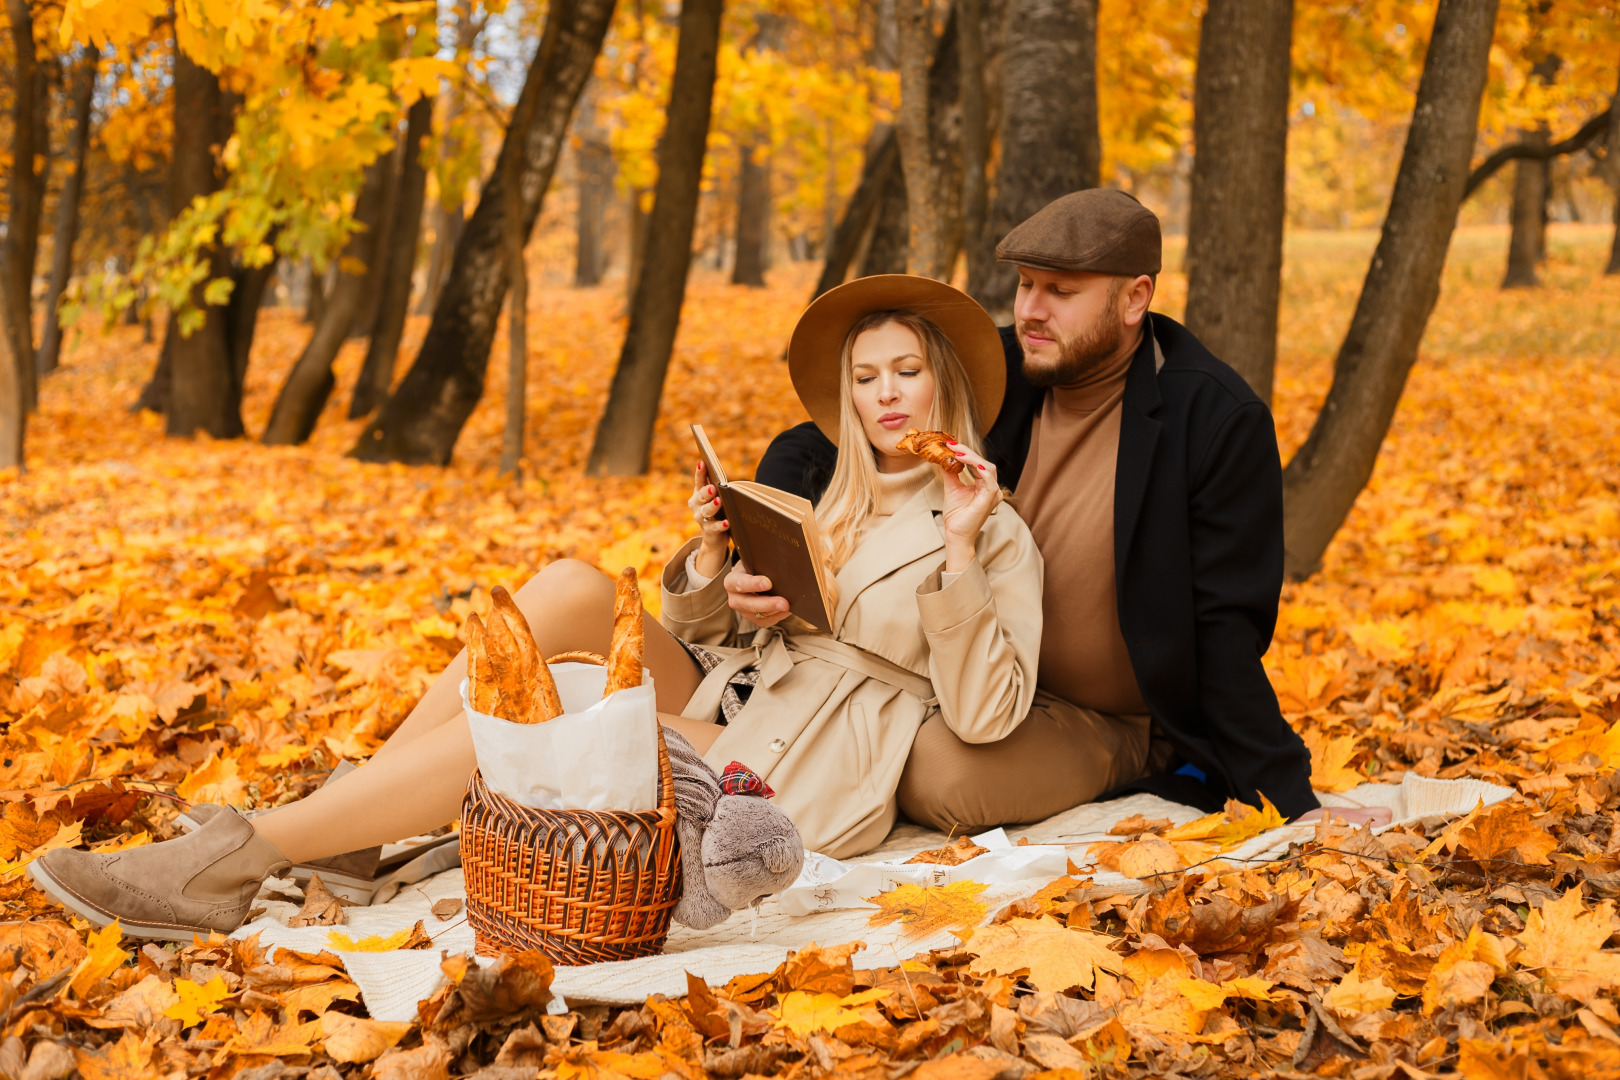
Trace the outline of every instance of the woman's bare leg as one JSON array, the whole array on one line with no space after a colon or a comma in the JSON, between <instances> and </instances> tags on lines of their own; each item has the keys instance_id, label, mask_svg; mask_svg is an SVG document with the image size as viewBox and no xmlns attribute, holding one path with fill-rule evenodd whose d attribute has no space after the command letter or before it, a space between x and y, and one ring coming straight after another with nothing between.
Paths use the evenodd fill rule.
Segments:
<instances>
[{"instance_id":1,"label":"woman's bare leg","mask_svg":"<svg viewBox=\"0 0 1620 1080\"><path fill-rule=\"evenodd\" d=\"M253 829L295 864L362 849L437 829L456 818L476 759L465 716L459 710L456 718L396 747L388 757L374 756L364 767L308 797L252 819Z\"/></svg>"},{"instance_id":2,"label":"woman's bare leg","mask_svg":"<svg viewBox=\"0 0 1620 1080\"><path fill-rule=\"evenodd\" d=\"M399 839L434 829L454 819L476 760L457 688L466 671L464 652L443 672L401 726L363 768L299 801L253 819L254 829L293 862L304 862ZM605 653L610 645L614 581L586 564L566 559L546 567L514 595L546 657L575 649ZM710 722L678 716L701 680L701 671L678 640L647 616L645 664L653 674L660 719L683 732L701 752L711 745L720 728Z\"/></svg>"},{"instance_id":3,"label":"woman's bare leg","mask_svg":"<svg viewBox=\"0 0 1620 1080\"><path fill-rule=\"evenodd\" d=\"M566 651L586 650L605 654L610 644L614 581L588 564L575 560L560 560L545 567L516 592L514 599L529 623L542 653L548 657ZM678 641L648 614L646 618L646 666L653 672L659 711L677 716L701 680L701 672ZM458 687L467 674L465 649L454 658L370 761L379 761L403 745L457 717L463 712Z\"/></svg>"}]
</instances>

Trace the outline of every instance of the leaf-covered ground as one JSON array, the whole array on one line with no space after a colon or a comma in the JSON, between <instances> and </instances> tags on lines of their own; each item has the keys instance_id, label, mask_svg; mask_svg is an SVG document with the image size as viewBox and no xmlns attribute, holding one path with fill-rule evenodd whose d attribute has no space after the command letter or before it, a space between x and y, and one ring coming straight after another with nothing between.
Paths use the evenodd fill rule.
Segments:
<instances>
[{"instance_id":1,"label":"leaf-covered ground","mask_svg":"<svg viewBox=\"0 0 1620 1080\"><path fill-rule=\"evenodd\" d=\"M705 422L726 458L749 468L776 430L800 418L779 355L815 268L780 266L764 293L698 279L671 374L649 479L595 483L579 475L623 332L616 290L537 289L533 298L529 470L521 488L495 477L503 404L498 370L448 470L362 466L342 456L357 434L342 390L307 448L163 440L158 419L125 412L156 357L136 327L87 334L44 390L25 477L0 480L0 701L5 713L0 826L0 1073L10 1077L285 1074L439 1077L501 1067L503 1076L727 1078L755 1074L882 1080L1076 1080L1081 1074L1246 1076L1276 1070L1341 1075L1599 1076L1620 1069L1620 951L1605 948L1620 928L1620 626L1620 278L1600 279L1608 230L1555 225L1544 289L1498 292L1506 235L1491 228L1460 233L1423 352L1375 475L1316 578L1288 587L1268 666L1286 711L1314 748L1317 786L1335 791L1405 773L1486 779L1521 793L1491 810L1373 836L1330 829L1277 865L1204 864L1140 898L1101 895L1080 871L1003 912L958 948L888 969L828 942L756 977L615 1013L593 1008L541 1019L546 965L524 956L485 972L449 957L452 981L410 1026L370 1022L335 954L266 958L253 942L145 949L70 921L28 886L20 866L52 845L130 845L172 835L175 809L189 799L269 806L305 793L337 758L372 751L454 649L462 617L556 556L655 573L683 533L689 420ZM1305 437L1374 240L1370 234L1296 235L1289 244L1277 410L1285 454ZM308 331L289 311L269 310L262 319L245 414L256 431ZM1126 866L1199 861L1222 844L1144 821L1095 858ZM970 922L977 902L959 885L953 895L894 897L880 917ZM1185 283L1166 273L1159 306L1178 312ZM360 357L351 344L339 369L346 388Z\"/></svg>"}]
</instances>

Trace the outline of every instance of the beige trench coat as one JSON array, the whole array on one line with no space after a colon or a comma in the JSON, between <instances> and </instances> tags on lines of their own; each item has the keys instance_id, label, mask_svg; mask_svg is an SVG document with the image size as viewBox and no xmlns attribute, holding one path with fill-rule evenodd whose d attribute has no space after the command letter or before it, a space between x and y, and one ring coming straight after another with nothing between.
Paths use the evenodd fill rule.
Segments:
<instances>
[{"instance_id":1,"label":"beige trench coat","mask_svg":"<svg viewBox=\"0 0 1620 1080\"><path fill-rule=\"evenodd\" d=\"M838 857L866 851L883 841L897 818L896 788L918 727L936 708L959 738L974 744L1006 737L1025 718L1035 691L1042 619L1043 564L1027 525L1004 503L991 514L977 540L977 558L964 573L942 586L944 555L941 484L937 476L864 538L836 579L839 592L832 637L807 630L759 629L730 610L721 578L688 592L684 563L696 539L677 552L663 572L661 624L677 636L728 654L728 662L709 674L682 713L712 720L728 677L747 665L758 666L761 678L742 710L704 756L718 770L736 759L763 776L776 791L776 802L795 820L807 848Z\"/></svg>"}]
</instances>

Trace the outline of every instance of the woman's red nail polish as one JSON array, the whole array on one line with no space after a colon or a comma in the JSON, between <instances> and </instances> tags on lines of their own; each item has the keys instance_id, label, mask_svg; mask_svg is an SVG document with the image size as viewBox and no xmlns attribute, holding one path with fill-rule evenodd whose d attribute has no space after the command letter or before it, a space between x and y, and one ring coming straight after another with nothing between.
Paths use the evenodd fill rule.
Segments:
<instances>
[{"instance_id":1,"label":"woman's red nail polish","mask_svg":"<svg viewBox=\"0 0 1620 1080\"><path fill-rule=\"evenodd\" d=\"M715 498L714 501L714 505L719 506L721 501L717 498Z\"/></svg>"},{"instance_id":2,"label":"woman's red nail polish","mask_svg":"<svg viewBox=\"0 0 1620 1080\"><path fill-rule=\"evenodd\" d=\"M977 467L977 468L982 471L985 469L985 465L981 464L980 463Z\"/></svg>"}]
</instances>

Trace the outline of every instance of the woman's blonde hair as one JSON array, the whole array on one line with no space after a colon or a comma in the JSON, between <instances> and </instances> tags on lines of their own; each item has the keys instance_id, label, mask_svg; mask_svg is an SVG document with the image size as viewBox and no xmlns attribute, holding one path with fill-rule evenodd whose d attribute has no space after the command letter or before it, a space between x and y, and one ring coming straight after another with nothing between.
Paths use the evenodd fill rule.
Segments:
<instances>
[{"instance_id":1,"label":"woman's blonde hair","mask_svg":"<svg viewBox=\"0 0 1620 1080\"><path fill-rule=\"evenodd\" d=\"M928 319L907 311L882 311L865 315L851 328L844 341L840 359L840 411L837 461L829 484L816 509L817 526L824 542L830 572L835 574L848 562L865 525L877 510L877 477L876 450L867 438L853 399L852 348L860 334L893 323L907 327L917 336L924 361L934 377L935 390L930 414L921 428L945 431L975 452L982 453L975 403L967 375L949 338Z\"/></svg>"}]
</instances>

